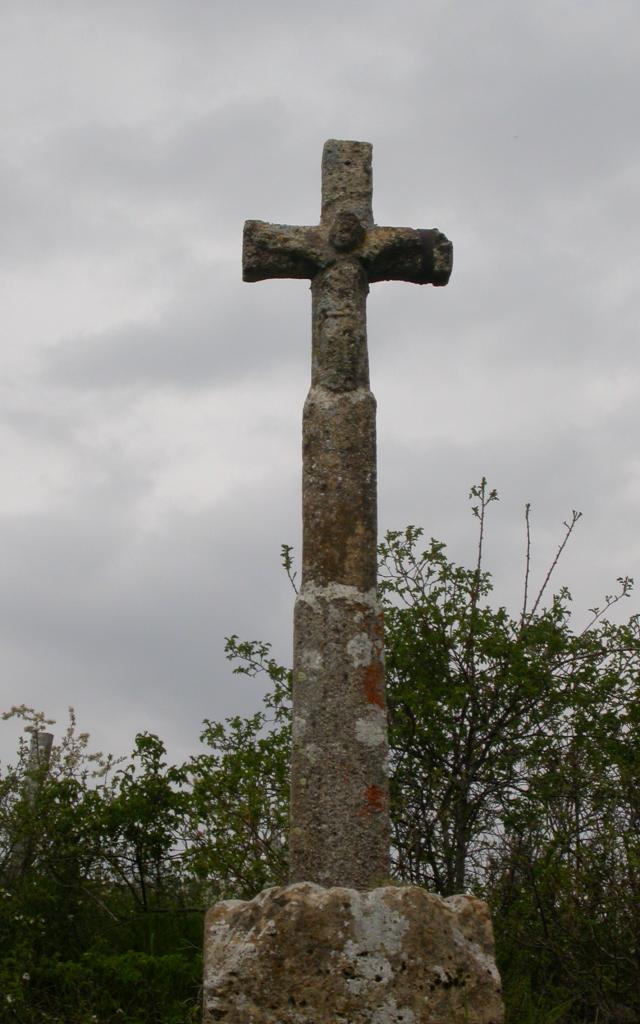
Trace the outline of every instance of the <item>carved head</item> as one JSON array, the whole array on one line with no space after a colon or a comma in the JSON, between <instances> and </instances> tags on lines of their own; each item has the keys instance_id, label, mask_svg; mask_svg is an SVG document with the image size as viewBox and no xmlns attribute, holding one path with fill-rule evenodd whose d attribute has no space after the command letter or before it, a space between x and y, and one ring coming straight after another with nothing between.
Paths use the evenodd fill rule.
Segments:
<instances>
[{"instance_id":1,"label":"carved head","mask_svg":"<svg viewBox=\"0 0 640 1024\"><path fill-rule=\"evenodd\" d=\"M345 211L337 213L329 232L329 241L338 252L348 252L356 248L364 239L366 230L355 213Z\"/></svg>"}]
</instances>

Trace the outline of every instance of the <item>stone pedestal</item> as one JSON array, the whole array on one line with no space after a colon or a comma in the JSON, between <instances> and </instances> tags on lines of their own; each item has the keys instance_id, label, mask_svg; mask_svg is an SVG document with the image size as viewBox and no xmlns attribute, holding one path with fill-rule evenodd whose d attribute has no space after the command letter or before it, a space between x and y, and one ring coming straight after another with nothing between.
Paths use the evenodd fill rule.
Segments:
<instances>
[{"instance_id":1,"label":"stone pedestal","mask_svg":"<svg viewBox=\"0 0 640 1024\"><path fill-rule=\"evenodd\" d=\"M305 882L265 890L252 901L225 901L210 909L205 923L204 1023L234 1024L501 1024L503 1016L499 975L495 965L491 922L486 904L472 896L436 897L417 887L385 887L366 892L343 888L326 888Z\"/></svg>"}]
</instances>

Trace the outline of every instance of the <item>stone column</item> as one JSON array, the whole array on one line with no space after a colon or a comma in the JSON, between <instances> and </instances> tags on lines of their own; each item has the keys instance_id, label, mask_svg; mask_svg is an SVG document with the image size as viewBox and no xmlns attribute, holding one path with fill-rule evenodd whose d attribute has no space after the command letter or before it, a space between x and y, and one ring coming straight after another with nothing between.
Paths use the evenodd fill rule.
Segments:
<instances>
[{"instance_id":1,"label":"stone column","mask_svg":"<svg viewBox=\"0 0 640 1024\"><path fill-rule=\"evenodd\" d=\"M345 257L319 273L312 282L313 308L312 384L305 404L303 424L303 577L294 617L294 729L292 749L291 841L291 881L311 881L325 886L342 885L364 890L381 884L388 874L389 838L386 717L384 689L382 616L376 596L377 526L375 400L369 388L366 325L367 278L359 262Z\"/></svg>"}]
</instances>

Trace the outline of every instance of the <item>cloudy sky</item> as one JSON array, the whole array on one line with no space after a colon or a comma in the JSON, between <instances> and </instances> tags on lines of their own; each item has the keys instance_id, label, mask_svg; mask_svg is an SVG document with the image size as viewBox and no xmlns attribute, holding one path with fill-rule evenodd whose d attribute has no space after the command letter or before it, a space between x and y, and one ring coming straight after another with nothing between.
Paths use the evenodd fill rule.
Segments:
<instances>
[{"instance_id":1,"label":"cloudy sky","mask_svg":"<svg viewBox=\"0 0 640 1024\"><path fill-rule=\"evenodd\" d=\"M496 573L496 598L515 607L520 599L524 552L523 505L532 502L534 579L541 579L573 508L585 513L556 577L573 591L578 622L622 574L640 575L640 463L638 417L638 261L640 16L637 0L332 0L3 0L0 34L1 157L0 646L2 708L27 702L63 722L69 703L101 748L126 753L137 730L157 731L177 758L196 751L200 721L254 709L261 686L233 677L223 655L224 635L271 639L278 657L289 661L292 592L278 564L281 542L299 546L300 416L310 375L310 301L304 281L241 282L241 231L245 217L304 225L319 219L321 146L327 137L367 140L374 145L374 215L380 223L440 228L455 242L455 274L445 290L391 283L373 285L369 301L370 361L378 404L380 530L415 523L448 544L452 558L469 563L476 543L467 490L484 474L501 494L488 528L487 565ZM19 727L7 722L0 737L2 756L13 750ZM639 610L634 596L623 613Z\"/></svg>"}]
</instances>

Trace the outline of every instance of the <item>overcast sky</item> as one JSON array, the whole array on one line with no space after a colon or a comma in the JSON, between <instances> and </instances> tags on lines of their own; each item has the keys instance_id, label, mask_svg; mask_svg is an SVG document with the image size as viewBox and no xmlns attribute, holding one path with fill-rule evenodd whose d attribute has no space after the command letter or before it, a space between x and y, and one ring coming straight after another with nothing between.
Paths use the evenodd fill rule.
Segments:
<instances>
[{"instance_id":1,"label":"overcast sky","mask_svg":"<svg viewBox=\"0 0 640 1024\"><path fill-rule=\"evenodd\" d=\"M57 718L60 733L69 703L100 748L124 754L140 729L159 733L177 758L197 751L200 721L254 709L261 686L233 676L222 654L225 634L272 640L278 657L289 662L293 594L279 566L280 543L300 544L300 415L310 376L310 300L305 281L241 282L241 233L245 217L304 225L319 220L321 147L327 137L367 140L374 146L374 216L380 224L441 228L455 243L454 277L444 290L391 282L372 286L368 309L372 387L378 399L380 530L416 523L447 544L452 558L470 564L477 537L466 494L483 473L501 494L488 525L487 565L496 575L496 599L518 607L524 556L523 505L532 502L534 579L542 579L572 508L585 513L555 580L573 591L578 622L622 574L640 575L640 487L638 369L640 7L636 0L326 0L314 4L299 0L3 0L0 34L1 160L0 647L2 708L25 702ZM1 725L0 753L9 756L20 729ZM635 595L623 615L639 610Z\"/></svg>"}]
</instances>

